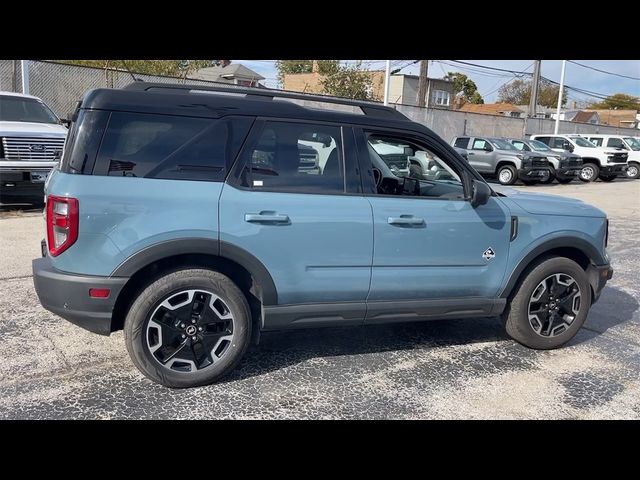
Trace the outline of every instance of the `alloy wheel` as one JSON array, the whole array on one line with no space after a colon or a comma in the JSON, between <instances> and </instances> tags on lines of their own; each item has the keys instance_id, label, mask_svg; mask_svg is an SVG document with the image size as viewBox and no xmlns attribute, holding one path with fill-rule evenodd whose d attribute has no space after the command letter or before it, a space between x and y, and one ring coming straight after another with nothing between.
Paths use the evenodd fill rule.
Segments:
<instances>
[{"instance_id":1,"label":"alloy wheel","mask_svg":"<svg viewBox=\"0 0 640 480\"><path fill-rule=\"evenodd\" d=\"M192 372L206 368L219 361L228 351L234 337L234 321L232 313L224 300L212 292L198 289L189 289L170 294L155 308L146 325L146 344L155 361L167 369L182 372Z\"/></svg>"},{"instance_id":2,"label":"alloy wheel","mask_svg":"<svg viewBox=\"0 0 640 480\"><path fill-rule=\"evenodd\" d=\"M555 337L568 329L580 311L582 293L578 284L574 278L567 274L557 273L547 277L538 284L531 295L528 307L528 317L530 326L539 335L543 337Z\"/></svg>"}]
</instances>

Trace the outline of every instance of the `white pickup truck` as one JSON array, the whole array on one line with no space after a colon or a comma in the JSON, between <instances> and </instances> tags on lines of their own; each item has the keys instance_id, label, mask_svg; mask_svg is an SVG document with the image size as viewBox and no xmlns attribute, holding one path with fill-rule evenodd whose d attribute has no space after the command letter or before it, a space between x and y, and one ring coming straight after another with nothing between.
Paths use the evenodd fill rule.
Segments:
<instances>
[{"instance_id":1,"label":"white pickup truck","mask_svg":"<svg viewBox=\"0 0 640 480\"><path fill-rule=\"evenodd\" d=\"M0 194L3 198L10 197L29 197L42 195L44 181L61 156L68 129L62 125L60 120L42 100L33 96L0 91Z\"/></svg>"},{"instance_id":2,"label":"white pickup truck","mask_svg":"<svg viewBox=\"0 0 640 480\"><path fill-rule=\"evenodd\" d=\"M578 177L581 181L588 182L594 181L598 178L603 181L611 181L620 176L626 176L628 155L627 151L617 148L605 148L596 146L583 136L576 134L540 134L531 136L531 140L537 140L547 145L553 150L560 152L569 151L582 157L583 165Z\"/></svg>"}]
</instances>

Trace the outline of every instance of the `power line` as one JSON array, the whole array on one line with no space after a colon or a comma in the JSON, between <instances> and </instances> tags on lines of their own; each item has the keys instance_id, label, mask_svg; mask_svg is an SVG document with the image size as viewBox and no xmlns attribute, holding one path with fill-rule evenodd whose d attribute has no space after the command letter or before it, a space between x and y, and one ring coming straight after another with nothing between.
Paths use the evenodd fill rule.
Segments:
<instances>
[{"instance_id":1,"label":"power line","mask_svg":"<svg viewBox=\"0 0 640 480\"><path fill-rule=\"evenodd\" d=\"M640 78L636 77L629 76L608 71L599 69L588 65L581 64L581 63L570 60L567 62L572 63L576 65L602 73L620 77L635 80L640 80Z\"/></svg>"}]
</instances>

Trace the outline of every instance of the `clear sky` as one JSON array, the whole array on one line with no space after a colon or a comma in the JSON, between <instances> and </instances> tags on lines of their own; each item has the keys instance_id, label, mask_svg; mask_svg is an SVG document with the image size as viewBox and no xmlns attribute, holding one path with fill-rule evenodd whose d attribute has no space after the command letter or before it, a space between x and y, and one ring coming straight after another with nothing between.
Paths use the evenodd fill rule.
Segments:
<instances>
[{"instance_id":1,"label":"clear sky","mask_svg":"<svg viewBox=\"0 0 640 480\"><path fill-rule=\"evenodd\" d=\"M640 81L602 73L568 62L565 75L565 84L571 86L606 96L616 93L623 93L640 97ZM430 61L428 77L440 78L450 71L458 71L466 74L475 82L486 103L496 102L499 87L515 78L515 74L488 70L472 66L450 63L450 61ZM576 62L592 67L630 77L640 78L640 60L579 60ZM277 87L277 74L273 60L232 60L236 63L241 63L265 77L263 84L268 87ZM469 63L521 72L533 72L533 60L461 60ZM559 83L562 62L558 60L543 60L541 66L541 75ZM392 60L393 69L407 65L400 73L417 74L419 69L418 64L408 65L412 60ZM600 99L583 93L569 92L569 101L597 101ZM385 60L364 60L363 65L370 69L385 69Z\"/></svg>"}]
</instances>

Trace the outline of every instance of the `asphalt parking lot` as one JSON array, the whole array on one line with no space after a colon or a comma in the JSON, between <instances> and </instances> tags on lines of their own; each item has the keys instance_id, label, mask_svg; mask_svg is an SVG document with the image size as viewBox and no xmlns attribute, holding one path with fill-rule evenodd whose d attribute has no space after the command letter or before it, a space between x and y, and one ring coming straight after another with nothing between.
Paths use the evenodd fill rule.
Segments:
<instances>
[{"instance_id":1,"label":"asphalt parking lot","mask_svg":"<svg viewBox=\"0 0 640 480\"><path fill-rule=\"evenodd\" d=\"M125 351L122 331L105 338L85 331L44 310L36 299L31 276L31 259L38 256L44 227L40 212L0 215L0 419L216 418L437 418L441 419L514 418L555 419L561 418L596 419L640 418L640 271L640 181L621 180L605 183L520 187L526 190L570 196L587 201L607 211L611 222L609 248L615 273L578 335L564 348L552 351L532 351L506 338L498 319L470 319L368 327L304 330L263 334L260 345L251 348L239 368L223 383L191 390L171 390L148 381L134 368Z\"/></svg>"}]
</instances>

